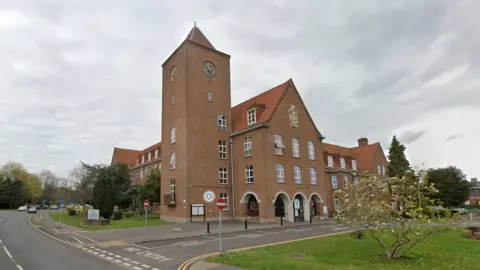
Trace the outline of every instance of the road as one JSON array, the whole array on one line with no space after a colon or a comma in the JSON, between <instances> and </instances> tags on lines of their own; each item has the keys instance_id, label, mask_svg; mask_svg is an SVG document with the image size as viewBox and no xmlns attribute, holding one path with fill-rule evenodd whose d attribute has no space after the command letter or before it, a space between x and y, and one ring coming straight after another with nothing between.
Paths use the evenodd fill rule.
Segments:
<instances>
[{"instance_id":1,"label":"road","mask_svg":"<svg viewBox=\"0 0 480 270\"><path fill-rule=\"evenodd\" d=\"M0 213L0 269L5 270L74 270L97 269L116 270L125 268L97 257L93 256L74 247L60 242L43 234L31 226L28 221L28 214L25 212L12 212Z\"/></svg>"}]
</instances>

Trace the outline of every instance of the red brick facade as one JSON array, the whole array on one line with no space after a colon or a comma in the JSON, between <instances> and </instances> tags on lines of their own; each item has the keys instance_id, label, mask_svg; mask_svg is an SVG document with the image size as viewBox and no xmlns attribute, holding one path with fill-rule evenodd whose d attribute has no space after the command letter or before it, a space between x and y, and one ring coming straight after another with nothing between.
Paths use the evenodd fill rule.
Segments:
<instances>
[{"instance_id":1,"label":"red brick facade","mask_svg":"<svg viewBox=\"0 0 480 270\"><path fill-rule=\"evenodd\" d=\"M230 72L230 56L215 49L199 29L195 26L182 43L163 64L162 115L162 134L163 142L155 145L137 153L138 163L132 166L132 183L139 183L139 172L145 168L160 164L162 169L161 198L161 219L182 222L190 221L192 205L203 205L206 219L218 219L218 211L213 203L206 203L203 198L205 191L213 191L217 197L226 198L228 207L222 212L223 219L251 219L260 222L275 222L281 215L289 222L308 220L312 214L315 218L323 218L333 211L333 189L331 176L336 175L340 189L346 175L351 182L351 160L356 159L360 169L374 172L377 164L386 165L386 159L379 144L350 148L344 153L335 153L333 145L324 144L322 135L315 125L299 93L291 79L267 91L232 108L231 103ZM142 163L141 158L156 149L161 153L157 159ZM329 155L333 156L335 167L329 169L327 160ZM346 157L347 167L341 168L340 157ZM124 162L131 163L131 157L125 157ZM122 158L112 158L112 162L120 162Z\"/></svg>"}]
</instances>

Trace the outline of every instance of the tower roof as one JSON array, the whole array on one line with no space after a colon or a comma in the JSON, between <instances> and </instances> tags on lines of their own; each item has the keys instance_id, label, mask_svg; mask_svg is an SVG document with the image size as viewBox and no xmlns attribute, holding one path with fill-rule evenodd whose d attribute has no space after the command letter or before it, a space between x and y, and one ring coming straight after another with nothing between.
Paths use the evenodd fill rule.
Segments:
<instances>
[{"instance_id":1,"label":"tower roof","mask_svg":"<svg viewBox=\"0 0 480 270\"><path fill-rule=\"evenodd\" d=\"M203 46L214 50L216 49L214 47L210 42L196 25L191 29L185 40L187 40Z\"/></svg>"}]
</instances>

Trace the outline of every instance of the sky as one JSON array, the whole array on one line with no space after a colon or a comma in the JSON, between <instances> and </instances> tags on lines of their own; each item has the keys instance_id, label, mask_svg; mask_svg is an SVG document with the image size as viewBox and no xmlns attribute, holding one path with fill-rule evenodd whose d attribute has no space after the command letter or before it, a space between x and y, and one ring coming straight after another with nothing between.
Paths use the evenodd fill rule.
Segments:
<instances>
[{"instance_id":1,"label":"sky","mask_svg":"<svg viewBox=\"0 0 480 270\"><path fill-rule=\"evenodd\" d=\"M98 1L0 0L0 165L11 160L23 163L33 173L47 168L63 177L79 161L90 163L110 163L114 146L125 148L143 149L161 140L161 65L183 40L196 21L197 25L217 49L231 55L232 106L292 78L317 126L327 142L354 147L361 136L369 138L369 142L380 142L386 152L394 134L406 145L408 158L414 168L456 165L470 177L480 177L477 154L480 150L480 24L478 16L480 1L444 1L440 0L420 1L278 1L214 1L106 0Z\"/></svg>"}]
</instances>

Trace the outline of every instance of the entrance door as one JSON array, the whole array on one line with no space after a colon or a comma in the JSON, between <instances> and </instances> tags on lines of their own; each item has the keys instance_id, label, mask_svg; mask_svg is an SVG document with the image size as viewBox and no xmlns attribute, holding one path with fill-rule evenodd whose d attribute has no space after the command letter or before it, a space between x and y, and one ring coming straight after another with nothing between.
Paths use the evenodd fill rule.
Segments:
<instances>
[{"instance_id":1,"label":"entrance door","mask_svg":"<svg viewBox=\"0 0 480 270\"><path fill-rule=\"evenodd\" d=\"M327 206L323 206L323 215L328 218L328 207Z\"/></svg>"},{"instance_id":2,"label":"entrance door","mask_svg":"<svg viewBox=\"0 0 480 270\"><path fill-rule=\"evenodd\" d=\"M303 200L300 195L297 195L294 199L293 203L294 213L294 220L295 222L300 221L304 221L303 201Z\"/></svg>"},{"instance_id":3,"label":"entrance door","mask_svg":"<svg viewBox=\"0 0 480 270\"><path fill-rule=\"evenodd\" d=\"M275 216L278 217L284 217L285 215L285 209L283 201L280 197L281 196L277 196L277 198L275 202Z\"/></svg>"}]
</instances>

